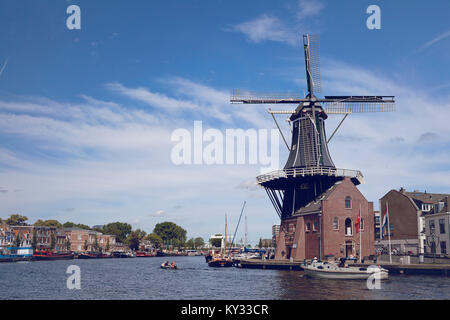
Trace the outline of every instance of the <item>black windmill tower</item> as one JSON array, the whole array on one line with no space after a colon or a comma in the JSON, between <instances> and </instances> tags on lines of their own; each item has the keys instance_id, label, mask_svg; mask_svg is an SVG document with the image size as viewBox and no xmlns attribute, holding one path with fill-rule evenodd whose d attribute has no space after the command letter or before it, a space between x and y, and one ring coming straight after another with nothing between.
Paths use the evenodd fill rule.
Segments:
<instances>
[{"instance_id":1,"label":"black windmill tower","mask_svg":"<svg viewBox=\"0 0 450 320\"><path fill-rule=\"evenodd\" d=\"M233 90L231 94L231 103L256 104L297 104L295 111L269 110L278 128L280 128L274 114L281 114L290 115L288 120L292 134L291 146L288 145L280 129L280 132L290 152L288 159L283 169L281 170L258 176L257 181L260 186L264 187L281 220L288 218L301 208L317 198L338 181L349 176L355 185L363 183L363 177L360 171L355 170L337 169L333 162L328 149L328 144L347 116L352 113L395 111L395 105L394 96L327 96L320 98L315 95L321 91L320 60L320 44L318 35L304 35L303 38L308 94L303 98L296 94L272 94ZM343 114L343 118L328 140L326 139L325 122L329 114Z\"/></svg>"}]
</instances>

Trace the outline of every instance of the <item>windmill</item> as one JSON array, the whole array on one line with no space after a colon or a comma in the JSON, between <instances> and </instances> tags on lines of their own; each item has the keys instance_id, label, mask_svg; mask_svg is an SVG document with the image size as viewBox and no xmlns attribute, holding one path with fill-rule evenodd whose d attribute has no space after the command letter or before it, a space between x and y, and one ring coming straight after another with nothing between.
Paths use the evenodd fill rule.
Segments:
<instances>
[{"instance_id":1,"label":"windmill","mask_svg":"<svg viewBox=\"0 0 450 320\"><path fill-rule=\"evenodd\" d=\"M277 213L282 220L292 216L296 211L317 198L338 181L348 176L355 185L364 183L362 173L357 170L337 169L333 162L328 149L328 144L347 116L353 113L380 112L395 111L395 103L394 96L325 96L321 98L316 95L321 92L320 60L320 45L319 36L305 34L303 38L308 95L302 98L299 94L284 94L262 93L238 90L232 90L230 102L246 104L297 104L296 110L268 110L275 122L289 151L289 156L283 169L258 176L257 183L265 189ZM292 132L292 137L290 147L286 141L275 118L276 114L289 115L288 121ZM325 121L330 114L340 114L345 115L328 140L326 138Z\"/></svg>"}]
</instances>

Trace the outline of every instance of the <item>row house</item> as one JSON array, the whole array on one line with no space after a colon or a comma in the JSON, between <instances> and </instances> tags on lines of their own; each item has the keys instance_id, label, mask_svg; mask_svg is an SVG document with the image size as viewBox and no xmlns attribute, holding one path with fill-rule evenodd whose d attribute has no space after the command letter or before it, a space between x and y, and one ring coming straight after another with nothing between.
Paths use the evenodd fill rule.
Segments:
<instances>
[{"instance_id":1,"label":"row house","mask_svg":"<svg viewBox=\"0 0 450 320\"><path fill-rule=\"evenodd\" d=\"M9 226L9 228L12 233L13 239L12 237L11 245L13 245L17 240L18 237L19 239L19 247L29 247L32 245L33 231L33 226Z\"/></svg>"},{"instance_id":2,"label":"row house","mask_svg":"<svg viewBox=\"0 0 450 320\"><path fill-rule=\"evenodd\" d=\"M444 256L449 256L450 236L450 217L449 196L446 196L441 199L432 205L432 207L429 211L422 213L425 221L425 253L430 254Z\"/></svg>"},{"instance_id":3,"label":"row house","mask_svg":"<svg viewBox=\"0 0 450 320\"><path fill-rule=\"evenodd\" d=\"M116 237L112 235L105 235L100 232L73 227L74 228L65 228L65 232L67 237L70 242L70 251L79 252L88 252L95 251L95 242L97 241L98 246L100 251L107 251L109 246L109 251L113 251L116 244Z\"/></svg>"},{"instance_id":4,"label":"row house","mask_svg":"<svg viewBox=\"0 0 450 320\"><path fill-rule=\"evenodd\" d=\"M0 223L0 250L2 250L8 247L10 247L14 239L14 234L6 223L2 223L1 225Z\"/></svg>"},{"instance_id":5,"label":"row house","mask_svg":"<svg viewBox=\"0 0 450 320\"><path fill-rule=\"evenodd\" d=\"M384 229L384 239L376 240L375 246L380 249L388 247L388 234L390 237L392 250L399 253L412 254L422 254L426 252L427 242L430 243L430 235L427 235L426 228L426 217L433 213L435 204L443 203L448 194L442 194L423 192L416 190L409 192L402 188L398 190L391 190L380 199L380 219L382 222L386 212L386 207L388 208L389 218L389 226ZM443 206L439 209L443 210Z\"/></svg>"}]
</instances>

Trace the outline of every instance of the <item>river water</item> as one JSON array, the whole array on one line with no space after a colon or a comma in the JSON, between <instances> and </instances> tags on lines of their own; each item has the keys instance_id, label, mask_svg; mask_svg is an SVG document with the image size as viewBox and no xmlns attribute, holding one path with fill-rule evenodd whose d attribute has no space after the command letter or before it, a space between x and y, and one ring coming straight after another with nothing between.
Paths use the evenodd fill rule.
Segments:
<instances>
[{"instance_id":1,"label":"river water","mask_svg":"<svg viewBox=\"0 0 450 320\"><path fill-rule=\"evenodd\" d=\"M167 299L182 300L186 299L231 300L251 299L255 300L346 299L450 299L450 277L433 276L391 275L389 280L383 280L380 289L369 290L365 280L352 280L348 281L315 279L304 277L302 271L292 271L228 268L221 269L208 267L203 257L176 257L179 270L166 270L159 267L166 258L154 257L150 258L106 259L0 263L0 299L42 299L46 300L65 299ZM66 272L69 265L78 265L81 272L81 289L68 289L66 283L69 276Z\"/></svg>"}]
</instances>

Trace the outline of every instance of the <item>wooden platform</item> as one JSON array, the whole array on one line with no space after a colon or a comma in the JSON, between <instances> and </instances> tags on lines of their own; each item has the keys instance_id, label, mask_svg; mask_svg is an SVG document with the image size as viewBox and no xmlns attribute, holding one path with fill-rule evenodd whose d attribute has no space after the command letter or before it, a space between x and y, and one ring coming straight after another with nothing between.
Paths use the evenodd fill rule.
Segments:
<instances>
[{"instance_id":1,"label":"wooden platform","mask_svg":"<svg viewBox=\"0 0 450 320\"><path fill-rule=\"evenodd\" d=\"M265 269L288 270L303 270L301 266L302 261L297 261L291 262L288 260L271 260L251 259L241 260L235 263L237 266L243 268L250 268Z\"/></svg>"}]
</instances>

